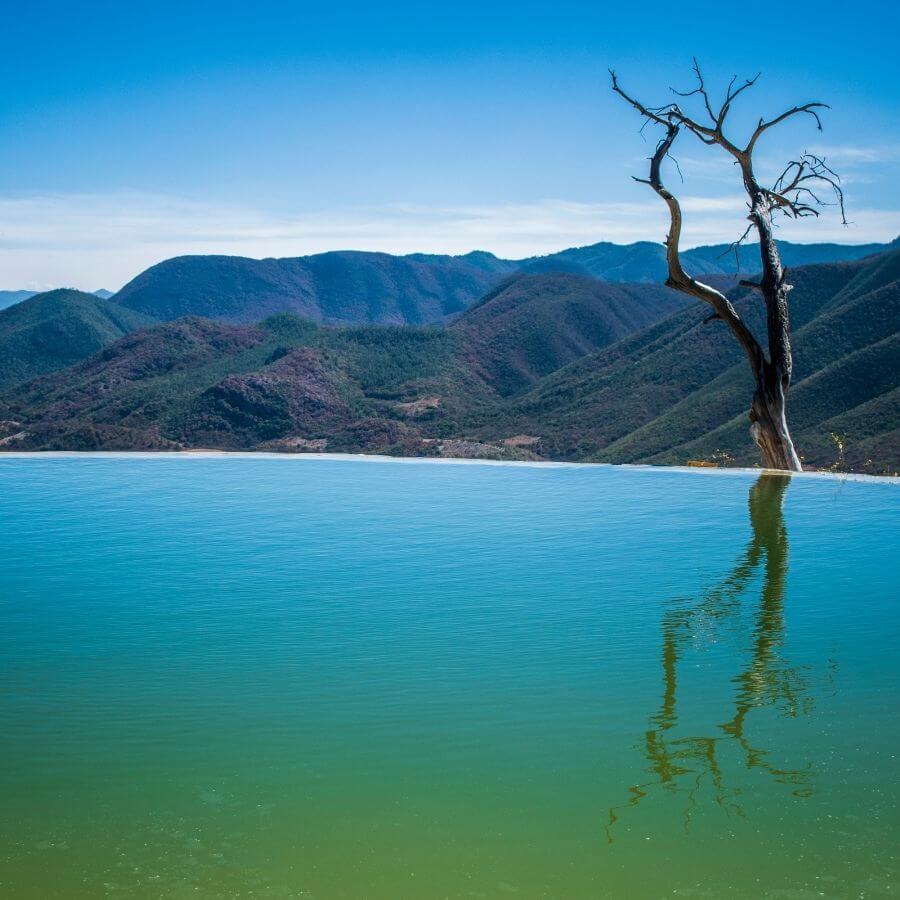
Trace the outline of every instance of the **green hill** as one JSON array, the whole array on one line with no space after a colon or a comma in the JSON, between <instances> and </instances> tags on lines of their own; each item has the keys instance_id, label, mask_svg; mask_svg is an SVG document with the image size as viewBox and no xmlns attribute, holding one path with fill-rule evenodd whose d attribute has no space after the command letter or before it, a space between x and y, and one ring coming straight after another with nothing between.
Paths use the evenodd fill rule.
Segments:
<instances>
[{"instance_id":1,"label":"green hill","mask_svg":"<svg viewBox=\"0 0 900 900\"><path fill-rule=\"evenodd\" d=\"M20 387L0 405L0 418L17 422L16 433L27 432L14 446L41 449L122 449L187 446L233 449L260 447L270 442L287 441L286 446L302 446L303 441L326 441L330 449L382 449L405 434L403 402L416 400L419 390L442 389L442 378L458 392L466 377L457 368L454 337L445 330L389 327L324 328L286 313L254 326L236 326L190 317L136 332L64 372L48 375Z\"/></svg>"},{"instance_id":2,"label":"green hill","mask_svg":"<svg viewBox=\"0 0 900 900\"><path fill-rule=\"evenodd\" d=\"M463 342L469 367L480 375L502 396L509 396L535 383L545 376L688 305L680 295L657 285L610 284L572 274L521 275L503 283L466 311L451 327Z\"/></svg>"},{"instance_id":3,"label":"green hill","mask_svg":"<svg viewBox=\"0 0 900 900\"><path fill-rule=\"evenodd\" d=\"M753 386L742 355L720 323L702 324L708 310L698 303L611 347L554 373L511 403L497 406L472 424L479 437L489 441L520 432L541 436L541 450L550 457L611 462L644 462L678 464L723 453L736 462L752 464L758 459L747 432L747 410ZM836 462L836 446L829 433L846 434L847 459L855 468L900 469L900 454L886 402L867 407L871 401L891 395L900 380L896 343L900 316L900 250L868 261L801 268L792 273L791 308L794 332L795 372L789 410L796 445L807 463L824 467ZM759 334L763 328L761 305L753 295L735 294L735 304ZM869 445L878 445L880 454L867 468Z\"/></svg>"},{"instance_id":4,"label":"green hill","mask_svg":"<svg viewBox=\"0 0 900 900\"><path fill-rule=\"evenodd\" d=\"M152 322L150 318L122 307L116 303L90 294L68 289L60 289L30 297L0 311L0 390L42 374L67 367L106 346L129 332Z\"/></svg>"},{"instance_id":5,"label":"green hill","mask_svg":"<svg viewBox=\"0 0 900 900\"><path fill-rule=\"evenodd\" d=\"M42 292L29 290L0 290L0 310L21 302ZM92 292L92 294L103 299L108 299L113 296L113 292L103 289Z\"/></svg>"}]
</instances>

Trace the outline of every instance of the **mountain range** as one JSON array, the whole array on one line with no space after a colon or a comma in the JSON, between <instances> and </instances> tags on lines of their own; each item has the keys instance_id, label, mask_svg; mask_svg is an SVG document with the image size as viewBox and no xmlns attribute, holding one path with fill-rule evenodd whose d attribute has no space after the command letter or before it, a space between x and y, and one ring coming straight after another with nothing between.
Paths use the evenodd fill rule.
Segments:
<instances>
[{"instance_id":1,"label":"mountain range","mask_svg":"<svg viewBox=\"0 0 900 900\"><path fill-rule=\"evenodd\" d=\"M0 398L0 445L5 449L169 449L188 448L359 451L427 455L668 463L716 460L727 464L756 462L745 419L751 388L745 361L720 323L703 324L708 310L655 284L605 282L579 273L520 270L505 274L468 307L441 325L328 325L281 310L256 323L236 323L191 315L157 320L115 298L111 301L75 292L52 292L22 303L18 327L9 326L14 308L0 312L0 352L27 360L32 355L23 333L44 347L59 345L58 334L83 334L79 361L42 359L36 372L8 368ZM860 260L804 266L791 271L796 371L789 409L796 443L807 464L819 467L839 466L877 473L900 469L900 328L900 248ZM755 329L763 327L758 299L735 287L731 298Z\"/></svg>"},{"instance_id":2,"label":"mountain range","mask_svg":"<svg viewBox=\"0 0 900 900\"><path fill-rule=\"evenodd\" d=\"M184 256L165 260L141 273L114 295L105 289L93 292L104 300L114 296L122 306L164 321L192 314L222 321L253 323L277 312L290 312L326 324L429 324L448 321L510 275L561 271L610 282L659 283L665 280L666 270L663 245L647 242L624 245L605 242L519 260L502 259L481 250L458 256L419 254L400 256L374 252L338 251L295 258L261 260L229 256ZM741 245L736 252L726 244L692 248L684 253L685 266L692 274L732 285L738 272L754 272L758 250L755 245ZM779 243L784 262L788 267L863 258L899 245L900 237L892 245L878 244L852 245ZM31 290L0 290L0 310L37 294Z\"/></svg>"},{"instance_id":3,"label":"mountain range","mask_svg":"<svg viewBox=\"0 0 900 900\"><path fill-rule=\"evenodd\" d=\"M627 245L604 243L521 260L505 260L480 250L461 256L415 254L406 256L354 251L338 251L297 258L260 260L226 256L185 256L166 260L144 271L120 290L114 298L128 308L166 321L192 314L227 322L252 323L278 312L290 312L324 324L432 324L449 320L511 274L565 272L610 282L659 283L665 280L664 246L643 242ZM754 272L756 246L741 246L736 257L727 245L697 247L684 253L685 267L697 276L732 278L740 271ZM886 250L888 245L783 244L779 245L786 266L862 258Z\"/></svg>"}]
</instances>

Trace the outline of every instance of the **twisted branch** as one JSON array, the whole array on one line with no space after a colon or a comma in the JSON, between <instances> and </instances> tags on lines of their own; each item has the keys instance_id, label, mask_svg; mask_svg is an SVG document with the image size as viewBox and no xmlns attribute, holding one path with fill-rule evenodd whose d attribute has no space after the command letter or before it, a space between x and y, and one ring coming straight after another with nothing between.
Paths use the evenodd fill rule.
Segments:
<instances>
[{"instance_id":1,"label":"twisted branch","mask_svg":"<svg viewBox=\"0 0 900 900\"><path fill-rule=\"evenodd\" d=\"M802 114L808 114L815 120L818 132L823 130L821 119L816 110L831 108L826 104L819 102L812 102L791 108L773 119L768 121L761 118L746 147L746 153L751 153L758 139L768 130L795 115Z\"/></svg>"},{"instance_id":2,"label":"twisted branch","mask_svg":"<svg viewBox=\"0 0 900 900\"><path fill-rule=\"evenodd\" d=\"M666 285L696 298L708 304L714 311L715 317L724 321L744 351L754 371L761 366L764 356L761 346L728 299L723 293L689 276L682 267L679 248L683 217L679 201L666 187L662 180L661 166L679 133L683 117L670 111L662 113L647 108L626 94L618 84L615 73L611 72L613 89L649 119L665 126L666 134L660 141L650 161L649 179L634 178L638 182L648 184L667 204L670 215L670 227L665 241L668 272Z\"/></svg>"}]
</instances>

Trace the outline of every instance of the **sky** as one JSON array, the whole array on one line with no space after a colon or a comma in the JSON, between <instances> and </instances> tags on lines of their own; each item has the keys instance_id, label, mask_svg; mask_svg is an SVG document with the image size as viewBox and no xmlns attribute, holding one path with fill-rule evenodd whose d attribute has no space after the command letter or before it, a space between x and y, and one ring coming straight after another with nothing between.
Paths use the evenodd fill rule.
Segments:
<instances>
[{"instance_id":1,"label":"sky","mask_svg":"<svg viewBox=\"0 0 900 900\"><path fill-rule=\"evenodd\" d=\"M454 253L480 249L515 258L601 241L662 240L666 210L651 191L630 177L643 174L656 137L609 89L608 68L614 66L625 88L655 105L692 85L691 59L698 57L711 89L721 93L731 76L762 76L731 117L737 139L759 119L806 101L828 102L821 134L805 116L770 134L758 147L759 174L771 177L801 151L819 152L842 174L851 225L843 227L834 212L781 227L780 237L794 241L887 242L900 234L900 120L898 113L900 5L886 1L821 2L811 7L646 0L639 4L518 2L392 3L170 0L0 0L0 289L118 288L148 266L186 252L288 257L335 249ZM737 175L726 157L683 134L667 179L684 201L686 246L731 241L743 231L746 212Z\"/></svg>"}]
</instances>

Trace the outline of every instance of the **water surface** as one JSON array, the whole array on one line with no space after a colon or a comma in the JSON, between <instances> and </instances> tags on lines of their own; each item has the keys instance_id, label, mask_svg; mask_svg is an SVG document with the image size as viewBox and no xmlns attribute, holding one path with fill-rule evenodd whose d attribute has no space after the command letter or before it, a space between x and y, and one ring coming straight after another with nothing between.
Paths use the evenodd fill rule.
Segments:
<instances>
[{"instance_id":1,"label":"water surface","mask_svg":"<svg viewBox=\"0 0 900 900\"><path fill-rule=\"evenodd\" d=\"M0 896L23 897L523 898L832 898L896 896L898 829L897 749L900 745L897 560L900 489L897 484L599 467L535 467L326 460L126 457L0 458L0 792Z\"/></svg>"}]
</instances>

